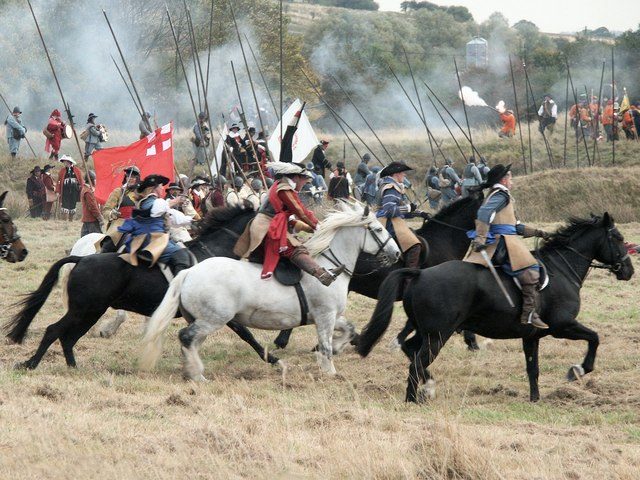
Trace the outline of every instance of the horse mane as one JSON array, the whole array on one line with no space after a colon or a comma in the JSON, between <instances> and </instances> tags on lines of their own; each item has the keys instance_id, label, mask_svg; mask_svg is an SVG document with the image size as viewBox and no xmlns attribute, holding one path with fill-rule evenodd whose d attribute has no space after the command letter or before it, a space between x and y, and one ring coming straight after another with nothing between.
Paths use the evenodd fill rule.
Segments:
<instances>
[{"instance_id":1,"label":"horse mane","mask_svg":"<svg viewBox=\"0 0 640 480\"><path fill-rule=\"evenodd\" d=\"M470 196L461 199L454 202L438 211L433 218L438 220L442 220L446 217L450 217L454 215L460 211L468 207L477 201L474 197Z\"/></svg>"},{"instance_id":2,"label":"horse mane","mask_svg":"<svg viewBox=\"0 0 640 480\"><path fill-rule=\"evenodd\" d=\"M255 214L251 203L245 200L243 203L235 206L227 207L217 207L208 211L204 218L200 223L199 228L199 235L206 235L212 233L225 226L232 220L238 217L248 214Z\"/></svg>"},{"instance_id":3,"label":"horse mane","mask_svg":"<svg viewBox=\"0 0 640 480\"><path fill-rule=\"evenodd\" d=\"M602 217L598 216L593 216L590 218L570 217L567 222L567 224L557 229L544 244L544 248L553 248L562 247L568 245L572 239L574 237L578 234L584 233L584 231L600 225L602 221Z\"/></svg>"},{"instance_id":4,"label":"horse mane","mask_svg":"<svg viewBox=\"0 0 640 480\"><path fill-rule=\"evenodd\" d=\"M325 219L319 223L316 231L313 235L304 245L308 250L311 256L317 256L328 248L339 228L357 226L364 226L372 222L375 218L372 213L364 217L364 210L358 206L351 206L346 204L335 210L331 210Z\"/></svg>"}]
</instances>

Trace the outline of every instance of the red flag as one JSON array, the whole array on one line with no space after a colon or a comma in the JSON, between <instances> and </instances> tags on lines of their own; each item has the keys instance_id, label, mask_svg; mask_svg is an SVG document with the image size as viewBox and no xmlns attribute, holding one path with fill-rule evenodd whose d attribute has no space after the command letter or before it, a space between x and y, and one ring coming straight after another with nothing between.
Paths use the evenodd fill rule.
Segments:
<instances>
[{"instance_id":1,"label":"red flag","mask_svg":"<svg viewBox=\"0 0 640 480\"><path fill-rule=\"evenodd\" d=\"M170 179L174 179L174 161L172 132L173 134L173 125L171 123L155 130L155 132L140 140L127 146L123 146L103 149L93 153L96 176L96 187L95 196L99 203L105 203L111 192L122 185L124 168L133 165L137 166L141 172L141 178L151 174L160 174Z\"/></svg>"}]
</instances>

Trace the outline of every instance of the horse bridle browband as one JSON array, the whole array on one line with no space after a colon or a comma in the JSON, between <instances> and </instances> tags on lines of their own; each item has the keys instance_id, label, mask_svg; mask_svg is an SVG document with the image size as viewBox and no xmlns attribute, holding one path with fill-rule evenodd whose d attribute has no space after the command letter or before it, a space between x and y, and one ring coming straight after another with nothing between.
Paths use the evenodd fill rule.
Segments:
<instances>
[{"instance_id":1,"label":"horse bridle browband","mask_svg":"<svg viewBox=\"0 0 640 480\"><path fill-rule=\"evenodd\" d=\"M376 257L383 251L387 244L392 238L390 234L384 242L378 237L371 227L370 223L365 226L365 230L362 245L361 251L363 250L366 240L367 233L370 233L373 238L377 244L379 248L374 255ZM335 267L339 267L343 265L337 257L330 247L320 254L335 266ZM349 277L353 277L354 271L345 268L344 273L346 273Z\"/></svg>"},{"instance_id":2,"label":"horse bridle browband","mask_svg":"<svg viewBox=\"0 0 640 480\"><path fill-rule=\"evenodd\" d=\"M1 235L2 233L2 237L0 241L0 259L5 259L8 255L11 249L12 244L19 240L21 237L17 232L17 228L12 224L10 217L6 222L4 221L0 222L3 225ZM4 225L10 223L13 225L13 233L10 237L5 228ZM0 208L0 212L8 210L5 208Z\"/></svg>"}]
</instances>

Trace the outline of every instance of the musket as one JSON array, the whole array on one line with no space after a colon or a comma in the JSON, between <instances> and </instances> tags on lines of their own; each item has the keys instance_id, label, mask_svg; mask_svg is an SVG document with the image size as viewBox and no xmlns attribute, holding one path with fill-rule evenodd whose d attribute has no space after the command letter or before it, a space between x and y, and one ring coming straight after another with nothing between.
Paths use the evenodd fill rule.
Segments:
<instances>
[{"instance_id":1,"label":"musket","mask_svg":"<svg viewBox=\"0 0 640 480\"><path fill-rule=\"evenodd\" d=\"M436 112L449 133L453 140L461 155L464 162L466 163L466 159L465 155L463 151L445 120L441 113L436 106L432 98L428 94L427 97Z\"/></svg>"},{"instance_id":2,"label":"musket","mask_svg":"<svg viewBox=\"0 0 640 480\"><path fill-rule=\"evenodd\" d=\"M278 121L281 121L273 98L269 89L265 78L256 56L252 47L246 34L244 34L245 39L249 48L263 83L265 89L267 93L274 111L276 117Z\"/></svg>"},{"instance_id":3,"label":"musket","mask_svg":"<svg viewBox=\"0 0 640 480\"><path fill-rule=\"evenodd\" d=\"M523 139L522 132L522 127L520 119L519 109L515 79L511 57L509 54L509 61L512 84L514 95L514 99L516 111L516 117L519 131L519 135L521 147L522 157L525 176L527 173L527 166Z\"/></svg>"},{"instance_id":4,"label":"musket","mask_svg":"<svg viewBox=\"0 0 640 480\"><path fill-rule=\"evenodd\" d=\"M231 61L231 67L233 75L241 110L240 115L241 122L243 123L246 133L249 138L249 142L253 153L254 160L256 164L257 169L260 174L265 189L267 189L267 183L262 170L252 136L251 137L246 119L245 112L241 95L235 70L233 61Z\"/></svg>"},{"instance_id":5,"label":"musket","mask_svg":"<svg viewBox=\"0 0 640 480\"><path fill-rule=\"evenodd\" d=\"M413 85L418 101L423 122L428 136L430 148L434 165L436 165L435 154L431 137L427 126L426 119L420 96L411 64L408 55L404 46L404 44L401 44L405 58L412 80Z\"/></svg>"},{"instance_id":6,"label":"musket","mask_svg":"<svg viewBox=\"0 0 640 480\"><path fill-rule=\"evenodd\" d=\"M27 144L33 155L37 160L37 155L32 147L32 146L25 134L24 138ZM6 107L10 114L13 114L13 112L9 105L3 96L0 93L0 98Z\"/></svg>"},{"instance_id":7,"label":"musket","mask_svg":"<svg viewBox=\"0 0 640 480\"><path fill-rule=\"evenodd\" d=\"M431 131L427 125L425 119L423 118L401 82L393 70L390 65L387 65L397 82L400 87L419 117L423 123L426 129L430 143L432 138L436 144L437 149L442 156L446 162L446 157L443 152L440 148ZM437 166L437 163L434 156L433 161L434 165Z\"/></svg>"},{"instance_id":8,"label":"musket","mask_svg":"<svg viewBox=\"0 0 640 480\"><path fill-rule=\"evenodd\" d=\"M337 84L339 88L343 93L362 119L381 146L385 152L389 157L391 161L395 161L394 159L386 147L370 124L360 110L355 104L351 98L351 97L333 75L329 75L336 84Z\"/></svg>"},{"instance_id":9,"label":"musket","mask_svg":"<svg viewBox=\"0 0 640 480\"><path fill-rule=\"evenodd\" d=\"M462 127L449 110L439 98L435 92L431 89L427 83L423 80L422 82L429 91L438 102L441 107L442 107L452 120L461 132L466 139L470 144L472 148L478 156L482 156L478 149L474 145L471 141L469 137Z\"/></svg>"},{"instance_id":10,"label":"musket","mask_svg":"<svg viewBox=\"0 0 640 480\"><path fill-rule=\"evenodd\" d=\"M71 126L77 148L78 148L85 172L89 172L85 157L79 142L79 140L73 120L73 116L69 107L69 105L66 101L48 50L45 42L38 22L30 0L27 1L29 7L48 61L65 110L68 118L68 124ZM91 187L95 186L90 176L88 178L88 182Z\"/></svg>"},{"instance_id":11,"label":"musket","mask_svg":"<svg viewBox=\"0 0 640 480\"><path fill-rule=\"evenodd\" d=\"M515 309L515 305L507 291L488 255L485 249L479 251L480 252L488 267L492 275L499 287L501 291L511 307Z\"/></svg>"},{"instance_id":12,"label":"musket","mask_svg":"<svg viewBox=\"0 0 640 480\"><path fill-rule=\"evenodd\" d=\"M453 57L457 80L464 114L468 132L468 138L471 145L472 149L471 155L473 156L473 152L475 149L473 143L471 131L466 108L466 103L464 99L464 95L462 92L462 88L457 62L454 55Z\"/></svg>"}]
</instances>

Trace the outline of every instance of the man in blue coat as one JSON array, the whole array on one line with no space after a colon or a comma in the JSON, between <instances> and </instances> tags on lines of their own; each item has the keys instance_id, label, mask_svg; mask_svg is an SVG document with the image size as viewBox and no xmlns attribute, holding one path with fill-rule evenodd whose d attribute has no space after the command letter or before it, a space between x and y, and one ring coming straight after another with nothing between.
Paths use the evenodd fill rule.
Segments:
<instances>
[{"instance_id":1,"label":"man in blue coat","mask_svg":"<svg viewBox=\"0 0 640 480\"><path fill-rule=\"evenodd\" d=\"M19 150L20 143L22 138L25 138L27 129L22 125L20 117L22 113L20 108L17 105L13 110L12 114L8 116L5 122L6 128L6 132L10 153L13 160L16 156Z\"/></svg>"}]
</instances>

